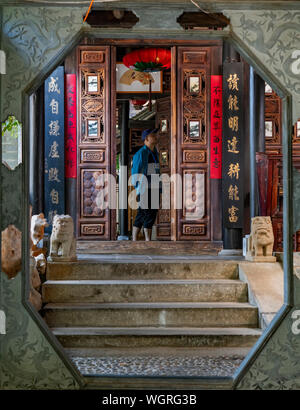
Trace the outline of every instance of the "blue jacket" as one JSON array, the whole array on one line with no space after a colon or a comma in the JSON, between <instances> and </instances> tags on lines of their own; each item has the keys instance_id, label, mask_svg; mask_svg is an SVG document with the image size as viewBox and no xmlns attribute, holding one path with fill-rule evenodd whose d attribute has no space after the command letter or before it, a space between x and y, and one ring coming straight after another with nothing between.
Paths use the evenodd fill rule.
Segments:
<instances>
[{"instance_id":1,"label":"blue jacket","mask_svg":"<svg viewBox=\"0 0 300 410\"><path fill-rule=\"evenodd\" d=\"M147 180L148 159L149 153L152 151L145 145L139 149L135 154L133 157L132 169L131 171L132 179L132 183L134 187L135 185L137 196L138 194L142 194L145 192L145 188L146 184L143 184L143 180L140 179L137 174L143 174ZM158 152L156 148L154 148L154 152L156 153L157 157L158 159L159 157ZM160 168L159 170L158 174L159 172L160 174Z\"/></svg>"}]
</instances>

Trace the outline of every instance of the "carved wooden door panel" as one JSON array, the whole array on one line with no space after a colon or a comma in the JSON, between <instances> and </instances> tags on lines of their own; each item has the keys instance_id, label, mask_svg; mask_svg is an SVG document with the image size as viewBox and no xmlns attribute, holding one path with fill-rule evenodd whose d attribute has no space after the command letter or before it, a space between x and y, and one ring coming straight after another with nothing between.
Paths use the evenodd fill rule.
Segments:
<instances>
[{"instance_id":1,"label":"carved wooden door panel","mask_svg":"<svg viewBox=\"0 0 300 410\"><path fill-rule=\"evenodd\" d=\"M78 179L77 187L78 191L78 239L89 239L110 240L110 210L102 207L103 199L108 200L107 193L107 183L103 175L110 173L110 140L111 136L110 123L110 84L109 75L110 53L109 47L91 46L79 46L78 51L78 71L77 75L78 87Z\"/></svg>"},{"instance_id":2,"label":"carved wooden door panel","mask_svg":"<svg viewBox=\"0 0 300 410\"><path fill-rule=\"evenodd\" d=\"M177 173L181 175L182 181L182 209L177 212L177 240L211 240L210 197L209 160L209 103L211 52L211 47L178 47L177 58Z\"/></svg>"},{"instance_id":3,"label":"carved wooden door panel","mask_svg":"<svg viewBox=\"0 0 300 410\"><path fill-rule=\"evenodd\" d=\"M171 157L170 153L171 147L171 101L170 97L167 97L156 100L156 127L159 128L158 135L158 145L161 174L167 174L171 177ZM171 214L170 209L159 209L157 219L157 240L171 240Z\"/></svg>"}]
</instances>

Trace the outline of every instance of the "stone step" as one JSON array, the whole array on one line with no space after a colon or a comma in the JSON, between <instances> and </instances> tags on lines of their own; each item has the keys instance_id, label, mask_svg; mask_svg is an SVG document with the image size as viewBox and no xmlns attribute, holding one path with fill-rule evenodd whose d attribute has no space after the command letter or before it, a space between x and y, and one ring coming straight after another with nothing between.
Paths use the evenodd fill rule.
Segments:
<instances>
[{"instance_id":1,"label":"stone step","mask_svg":"<svg viewBox=\"0 0 300 410\"><path fill-rule=\"evenodd\" d=\"M43 301L55 303L82 302L119 303L132 302L136 303L161 302L247 302L247 284L241 281L235 280L130 280L109 280L105 281L97 280L71 280L67 281L48 281L43 284Z\"/></svg>"},{"instance_id":2,"label":"stone step","mask_svg":"<svg viewBox=\"0 0 300 410\"><path fill-rule=\"evenodd\" d=\"M262 333L261 329L243 328L175 328L148 327L133 328L75 327L68 328L64 327L51 329L54 334L65 348L117 348L118 350L126 348L140 348L165 347L187 348L204 347L240 347L244 348L253 346Z\"/></svg>"},{"instance_id":3,"label":"stone step","mask_svg":"<svg viewBox=\"0 0 300 410\"><path fill-rule=\"evenodd\" d=\"M184 262L169 262L171 261L156 262L149 260L142 262L134 262L134 259L129 262L116 261L110 262L85 259L82 259L75 262L48 262L47 267L47 280L106 280L163 279L238 279L238 263L236 262L222 260L218 261Z\"/></svg>"},{"instance_id":4,"label":"stone step","mask_svg":"<svg viewBox=\"0 0 300 410\"><path fill-rule=\"evenodd\" d=\"M159 326L164 327L247 327L258 328L258 313L257 308L247 303L237 303L232 302L222 303L218 302L212 303L173 303L96 303L92 304L88 303L52 303L45 305L43 311L46 321L50 327L125 327L123 326L132 327L146 326L155 327Z\"/></svg>"},{"instance_id":5,"label":"stone step","mask_svg":"<svg viewBox=\"0 0 300 410\"><path fill-rule=\"evenodd\" d=\"M223 242L199 241L151 241L147 242L140 240L135 242L131 241L90 241L92 240L84 241L81 240L77 242L77 253L89 254L129 254L138 255L142 254L153 255L170 255L174 254L179 255L212 255L217 256L223 247Z\"/></svg>"}]
</instances>

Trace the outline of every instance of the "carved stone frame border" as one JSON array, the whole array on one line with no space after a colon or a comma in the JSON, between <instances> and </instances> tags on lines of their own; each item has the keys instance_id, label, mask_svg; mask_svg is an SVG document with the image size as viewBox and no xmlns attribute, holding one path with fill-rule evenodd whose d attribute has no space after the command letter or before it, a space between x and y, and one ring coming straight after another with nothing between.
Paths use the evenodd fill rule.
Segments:
<instances>
[{"instance_id":1,"label":"carved stone frame border","mask_svg":"<svg viewBox=\"0 0 300 410\"><path fill-rule=\"evenodd\" d=\"M227 40L232 44L246 61L252 65L257 73L272 86L276 92L282 99L283 124L282 129L283 134L282 143L283 147L284 199L284 212L286 217L283 230L284 254L283 258L284 272L284 304L271 323L253 347L233 377L215 377L210 378L204 377L192 378L192 385L197 389L197 383L203 387L203 383L208 388L219 386L223 388L234 389L246 374L253 363L270 340L294 305L293 292L293 263L292 244L293 224L292 201L292 169L291 140L288 135L292 135L292 97L243 42L233 32L219 32L215 34L202 32L194 36L192 40ZM24 219L23 226L23 231L28 233L28 235L23 235L22 254L23 258L22 291L22 302L32 318L36 322L40 329L78 383L83 387L87 379L78 371L74 364L67 356L63 348L39 314L31 305L28 300L29 292L29 262L28 253L29 245L29 208L28 204L29 190L29 144L28 140L29 130L29 97L47 77L65 58L84 37L125 39L148 38L174 40L180 38L189 42L188 33L177 33L163 34L159 31L154 31L149 34L135 32L126 34L116 31L107 37L102 30L84 28L76 34L68 45L49 63L45 69L38 74L32 82L22 93L22 118L23 164L23 173L22 180L24 189L23 202ZM123 377L122 380L127 379L133 382L129 384L133 389L138 378L143 379L137 376L135 377ZM187 386L191 386L191 378L187 377L179 378L187 382ZM151 377L152 381L156 380L164 385L161 377ZM119 379L117 377L110 377L111 383ZM174 379L166 377L163 380Z\"/></svg>"},{"instance_id":2,"label":"carved stone frame border","mask_svg":"<svg viewBox=\"0 0 300 410\"><path fill-rule=\"evenodd\" d=\"M240 54L271 87L279 96L282 100L282 119L283 181L284 190L283 199L283 212L285 216L283 224L283 245L284 249L283 256L284 284L284 303L262 335L252 348L236 372L233 379L233 388L235 388L246 374L256 359L270 340L285 318L292 309L294 305L293 266L293 183L292 160L292 132L293 128L292 115L292 96L280 83L274 76L258 59L249 49L234 33L230 33L228 40L237 50Z\"/></svg>"}]
</instances>

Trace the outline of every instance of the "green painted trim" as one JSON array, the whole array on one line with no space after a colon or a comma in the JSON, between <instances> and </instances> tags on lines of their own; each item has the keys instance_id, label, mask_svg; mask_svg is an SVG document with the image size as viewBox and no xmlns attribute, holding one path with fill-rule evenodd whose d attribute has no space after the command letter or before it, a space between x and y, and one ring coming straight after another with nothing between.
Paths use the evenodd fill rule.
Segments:
<instances>
[{"instance_id":1,"label":"green painted trim","mask_svg":"<svg viewBox=\"0 0 300 410\"><path fill-rule=\"evenodd\" d=\"M270 340L286 317L291 310L291 306L284 304L282 307L273 319L271 323L264 332L249 352L239 367L234 375L233 389L236 389L238 385L246 374L248 373L248 371L252 366Z\"/></svg>"},{"instance_id":2,"label":"green painted trim","mask_svg":"<svg viewBox=\"0 0 300 410\"><path fill-rule=\"evenodd\" d=\"M30 94L34 91L26 92L25 89L22 93L22 143L23 141L22 150L23 166L22 183L24 191L22 207L24 211L24 216L23 221L22 232L28 232L22 235L22 303L29 315L38 327L56 353L78 384L81 389L86 384L82 375L65 352L64 349L35 308L29 303L30 279L30 271L28 254L30 230L29 195L29 170L30 166L29 162L29 125L30 121L29 110L29 100ZM69 46L65 47L48 66L48 70L52 72L54 67L60 64L67 54L73 49L74 44L71 40ZM37 76L41 84L47 76L42 74ZM27 87L28 91L31 88Z\"/></svg>"},{"instance_id":3,"label":"green painted trim","mask_svg":"<svg viewBox=\"0 0 300 410\"><path fill-rule=\"evenodd\" d=\"M28 127L29 123L28 108L28 104L29 94L33 92L48 75L64 58L79 41L86 36L90 37L113 38L136 38L141 39L145 38L188 39L228 39L237 49L240 53L255 69L264 79L267 79L270 84L275 90L284 100L284 145L288 142L284 155L285 180L288 184L284 198L285 208L290 216L292 213L291 194L291 154L288 140L291 121L291 97L272 74L266 69L258 59L240 39L232 32L225 31L216 33L212 32L190 33L190 32L150 30L143 31L133 30L124 33L120 30L103 30L97 30L91 29L86 26L76 34L72 40L47 66L28 86L23 94L23 98L22 121L24 125L23 130L23 144L24 162L28 157L29 151L28 138ZM262 336L246 358L244 364L239 369L234 377L234 387L244 377L249 369L280 325L290 310L293 301L291 293L292 289L291 284L291 229L291 223L285 225L284 236L284 244L285 248L284 261L285 287L286 291L285 300L286 303L276 316L267 330ZM29 266L25 266L25 274L21 279L25 281L22 287L22 302L35 322L46 336L49 342L56 350L63 362L71 372L75 371L74 366L65 356L65 353L51 332L46 325L42 325L41 319L37 317L38 315L30 306L27 300L28 282L28 270ZM28 198L28 160L23 175L23 183L25 188L24 199L24 210L25 214L23 231L28 232L28 226L29 218L28 205L25 199ZM23 257L28 243L28 237L23 240ZM83 377L80 374L80 383Z\"/></svg>"},{"instance_id":4,"label":"green painted trim","mask_svg":"<svg viewBox=\"0 0 300 410\"><path fill-rule=\"evenodd\" d=\"M281 84L277 79L266 67L262 66L261 62L256 56L240 39L234 32L231 32L228 41L236 48L239 53L249 64L253 66L256 72L259 76L270 84L270 85L280 97L280 98L284 98L291 95Z\"/></svg>"},{"instance_id":5,"label":"green painted trim","mask_svg":"<svg viewBox=\"0 0 300 410\"><path fill-rule=\"evenodd\" d=\"M284 299L286 304L293 306L294 304L294 286L293 263L293 178L292 143L292 130L293 126L292 121L292 96L288 96L282 100L282 138L283 160L283 186L284 190L283 197L283 213L284 217L283 230L283 250L284 248L283 256L284 278Z\"/></svg>"}]
</instances>

